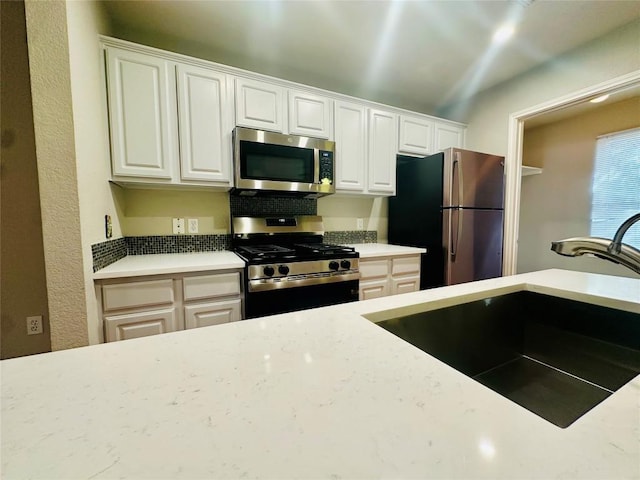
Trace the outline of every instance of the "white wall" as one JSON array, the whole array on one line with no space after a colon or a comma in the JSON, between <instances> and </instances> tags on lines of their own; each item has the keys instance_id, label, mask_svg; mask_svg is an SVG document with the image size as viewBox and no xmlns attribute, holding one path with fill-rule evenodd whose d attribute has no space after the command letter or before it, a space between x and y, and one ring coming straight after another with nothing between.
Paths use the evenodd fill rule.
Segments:
<instances>
[{"instance_id":1,"label":"white wall","mask_svg":"<svg viewBox=\"0 0 640 480\"><path fill-rule=\"evenodd\" d=\"M512 80L499 85L475 97L469 102L449 106L438 114L443 117L467 123L466 144L467 148L503 155L507 153L509 115L545 102L634 71L640 69L640 19L622 27L584 46L578 48Z\"/></svg>"},{"instance_id":2,"label":"white wall","mask_svg":"<svg viewBox=\"0 0 640 480\"><path fill-rule=\"evenodd\" d=\"M110 162L103 80L101 51L99 47L98 34L108 34L108 21L101 5L93 0L67 2L67 27L69 47L69 61L72 97L78 196L79 201L84 281L86 298L89 343L93 344L101 342L102 332L98 319L98 312L93 284L93 278L91 245L106 240L105 227L105 214L111 215L113 224L113 238L120 238L122 234L114 194L118 193L117 187L111 187L108 182Z\"/></svg>"}]
</instances>

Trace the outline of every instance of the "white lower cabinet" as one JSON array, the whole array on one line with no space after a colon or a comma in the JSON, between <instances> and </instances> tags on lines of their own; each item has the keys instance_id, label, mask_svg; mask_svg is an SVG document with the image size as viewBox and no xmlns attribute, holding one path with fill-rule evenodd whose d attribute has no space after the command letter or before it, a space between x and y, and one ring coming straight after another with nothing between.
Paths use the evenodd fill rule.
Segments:
<instances>
[{"instance_id":1,"label":"white lower cabinet","mask_svg":"<svg viewBox=\"0 0 640 480\"><path fill-rule=\"evenodd\" d=\"M117 341L175 331L177 330L177 322L176 309L173 307L145 312L130 313L119 315L108 315L104 317L105 329L105 337L106 341Z\"/></svg>"},{"instance_id":2,"label":"white lower cabinet","mask_svg":"<svg viewBox=\"0 0 640 480\"><path fill-rule=\"evenodd\" d=\"M116 279L96 281L96 293L104 330L104 341L110 342L230 322L242 320L242 304L241 275L240 270L221 273L161 275L134 280L128 279Z\"/></svg>"},{"instance_id":3,"label":"white lower cabinet","mask_svg":"<svg viewBox=\"0 0 640 480\"><path fill-rule=\"evenodd\" d=\"M216 325L236 321L241 319L241 299L202 303L184 306L185 329L188 329Z\"/></svg>"},{"instance_id":4,"label":"white lower cabinet","mask_svg":"<svg viewBox=\"0 0 640 480\"><path fill-rule=\"evenodd\" d=\"M360 258L359 263L360 277L359 288L359 299L363 300L411 292L419 290L420 282L420 255L405 255L403 256L392 256L372 259Z\"/></svg>"},{"instance_id":5,"label":"white lower cabinet","mask_svg":"<svg viewBox=\"0 0 640 480\"><path fill-rule=\"evenodd\" d=\"M183 278L184 320L186 329L208 326L236 321L241 319L240 276L239 272L234 273L192 276Z\"/></svg>"}]
</instances>

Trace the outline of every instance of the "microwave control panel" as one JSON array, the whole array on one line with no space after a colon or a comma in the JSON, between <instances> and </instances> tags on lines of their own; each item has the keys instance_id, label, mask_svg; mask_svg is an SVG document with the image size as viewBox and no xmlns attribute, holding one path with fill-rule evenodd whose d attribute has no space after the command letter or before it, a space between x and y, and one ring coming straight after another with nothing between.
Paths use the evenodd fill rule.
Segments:
<instances>
[{"instance_id":1,"label":"microwave control panel","mask_svg":"<svg viewBox=\"0 0 640 480\"><path fill-rule=\"evenodd\" d=\"M333 184L334 176L334 169L333 152L329 151L325 151L319 150L319 178L321 183L325 184Z\"/></svg>"}]
</instances>

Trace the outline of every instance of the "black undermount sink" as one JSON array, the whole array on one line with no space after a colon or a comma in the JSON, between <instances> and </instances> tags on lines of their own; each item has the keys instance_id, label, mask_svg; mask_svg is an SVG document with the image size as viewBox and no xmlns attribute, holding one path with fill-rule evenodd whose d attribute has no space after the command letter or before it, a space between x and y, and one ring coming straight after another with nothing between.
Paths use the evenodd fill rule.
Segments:
<instances>
[{"instance_id":1,"label":"black undermount sink","mask_svg":"<svg viewBox=\"0 0 640 480\"><path fill-rule=\"evenodd\" d=\"M453 306L381 321L378 325L514 402L556 425L565 428L605 399L640 373L640 314L633 313L526 291L521 291Z\"/></svg>"}]
</instances>

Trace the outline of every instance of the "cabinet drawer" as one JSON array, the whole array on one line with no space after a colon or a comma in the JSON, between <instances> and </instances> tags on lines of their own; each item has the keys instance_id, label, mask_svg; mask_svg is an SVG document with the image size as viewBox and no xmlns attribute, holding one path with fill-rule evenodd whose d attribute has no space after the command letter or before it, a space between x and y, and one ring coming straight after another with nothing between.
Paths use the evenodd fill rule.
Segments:
<instances>
[{"instance_id":1,"label":"cabinet drawer","mask_svg":"<svg viewBox=\"0 0 640 480\"><path fill-rule=\"evenodd\" d=\"M386 278L385 280L361 281L359 283L359 300L365 300L387 296L389 295L389 283Z\"/></svg>"},{"instance_id":2,"label":"cabinet drawer","mask_svg":"<svg viewBox=\"0 0 640 480\"><path fill-rule=\"evenodd\" d=\"M173 283L172 279L159 280L108 285L104 285L102 289L103 295L103 307L105 312L110 311L130 308L170 304L174 301Z\"/></svg>"},{"instance_id":3,"label":"cabinet drawer","mask_svg":"<svg viewBox=\"0 0 640 480\"><path fill-rule=\"evenodd\" d=\"M419 290L420 282L420 275L412 276L392 279L391 294L393 295L412 292Z\"/></svg>"},{"instance_id":4,"label":"cabinet drawer","mask_svg":"<svg viewBox=\"0 0 640 480\"><path fill-rule=\"evenodd\" d=\"M184 306L185 328L188 329L209 326L241 320L241 299L235 299L226 301L214 302L203 304Z\"/></svg>"},{"instance_id":5,"label":"cabinet drawer","mask_svg":"<svg viewBox=\"0 0 640 480\"><path fill-rule=\"evenodd\" d=\"M391 261L392 262L391 271L392 276L412 274L420 272L420 256L416 255L417 256L409 256L393 258Z\"/></svg>"},{"instance_id":6,"label":"cabinet drawer","mask_svg":"<svg viewBox=\"0 0 640 480\"><path fill-rule=\"evenodd\" d=\"M187 301L218 297L232 295L240 295L240 282L239 273L233 273L190 277L183 278L183 288L184 300Z\"/></svg>"},{"instance_id":7,"label":"cabinet drawer","mask_svg":"<svg viewBox=\"0 0 640 480\"><path fill-rule=\"evenodd\" d=\"M361 279L377 278L386 277L389 271L388 261L387 259L377 260L363 260L361 259L359 263L359 268Z\"/></svg>"},{"instance_id":8,"label":"cabinet drawer","mask_svg":"<svg viewBox=\"0 0 640 480\"><path fill-rule=\"evenodd\" d=\"M175 331L177 330L177 324L176 311L173 307L153 311L107 316L105 318L105 339L107 342L124 340Z\"/></svg>"}]
</instances>

